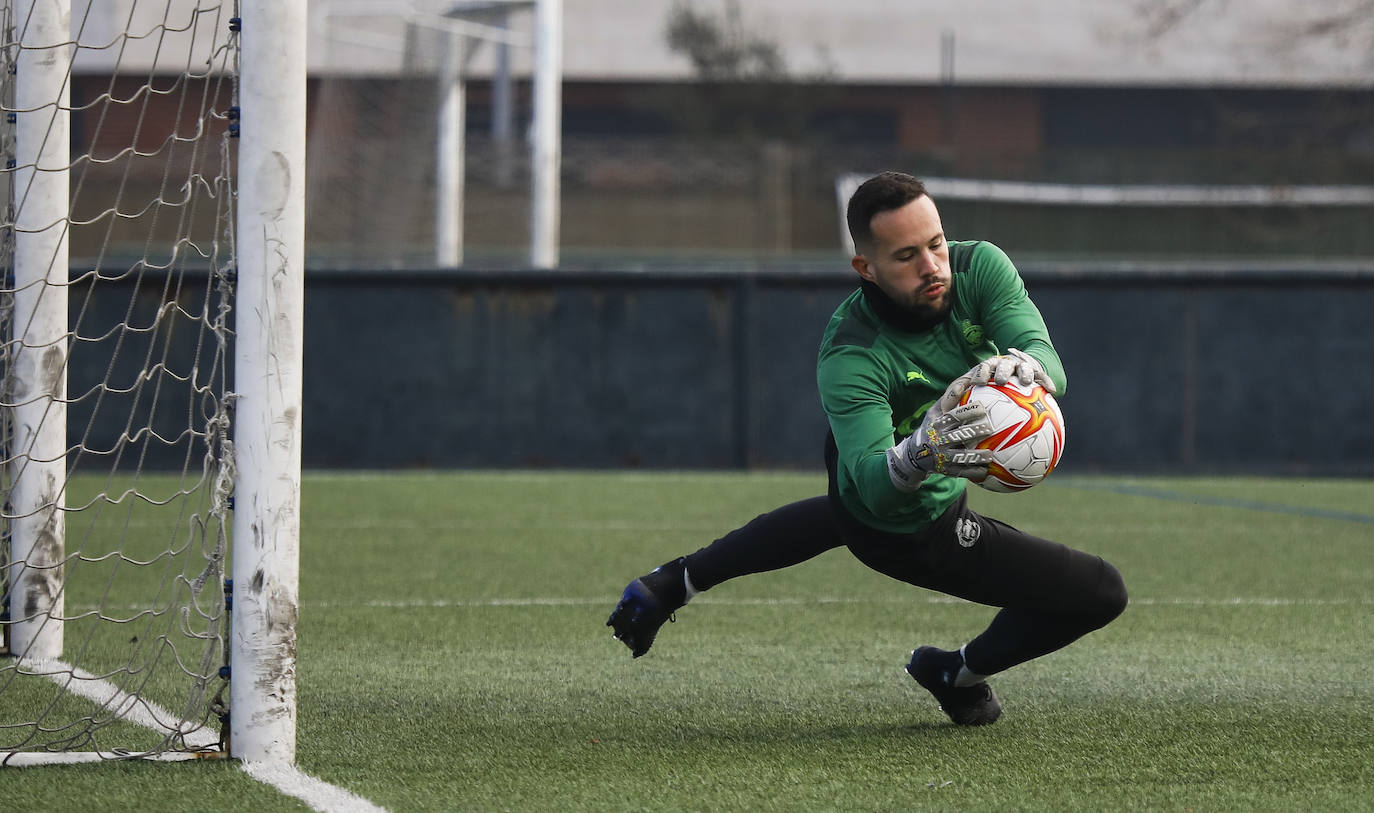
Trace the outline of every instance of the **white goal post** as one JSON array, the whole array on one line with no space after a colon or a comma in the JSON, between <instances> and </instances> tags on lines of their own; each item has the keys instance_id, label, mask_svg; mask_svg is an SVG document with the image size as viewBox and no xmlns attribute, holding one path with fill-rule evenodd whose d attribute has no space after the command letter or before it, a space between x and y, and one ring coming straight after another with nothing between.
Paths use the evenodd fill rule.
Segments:
<instances>
[{"instance_id":1,"label":"white goal post","mask_svg":"<svg viewBox=\"0 0 1374 813\"><path fill-rule=\"evenodd\" d=\"M228 755L248 761L290 764L295 760L305 176L306 0L0 0L1 205L0 282L0 485L4 489L0 557L0 766L137 758L164 760Z\"/></svg>"},{"instance_id":2,"label":"white goal post","mask_svg":"<svg viewBox=\"0 0 1374 813\"><path fill-rule=\"evenodd\" d=\"M28 1L19 3L15 20L22 20L28 43L13 56L14 74L25 79L14 84L15 150L12 186L14 279L10 327L19 338L7 344L6 401L11 407L8 446L19 453L7 456L11 471L5 518L9 521L10 649L30 659L53 659L62 655L64 588L65 503L66 389L68 284L68 232L64 225L69 211L68 152L70 106L65 65L71 61L67 15L59 5Z\"/></svg>"},{"instance_id":3,"label":"white goal post","mask_svg":"<svg viewBox=\"0 0 1374 813\"><path fill-rule=\"evenodd\" d=\"M234 599L231 643L231 754L244 760L294 762L296 731L296 638L298 607L305 208L306 0L242 0L244 26L240 80L241 135L239 148L237 349L235 363L235 426Z\"/></svg>"}]
</instances>

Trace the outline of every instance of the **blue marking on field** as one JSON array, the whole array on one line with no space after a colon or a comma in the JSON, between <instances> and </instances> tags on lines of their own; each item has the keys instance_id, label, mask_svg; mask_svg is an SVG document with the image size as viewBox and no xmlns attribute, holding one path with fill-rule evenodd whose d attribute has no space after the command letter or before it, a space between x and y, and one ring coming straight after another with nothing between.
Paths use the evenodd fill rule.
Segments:
<instances>
[{"instance_id":1,"label":"blue marking on field","mask_svg":"<svg viewBox=\"0 0 1374 813\"><path fill-rule=\"evenodd\" d=\"M1212 506L1234 508L1304 517L1342 521L1374 525L1374 515L1328 509L1280 504L1234 498L1203 495L1152 487L1121 484L1098 484L1080 480L1060 484L1072 488L1112 492L1125 495Z\"/></svg>"}]
</instances>

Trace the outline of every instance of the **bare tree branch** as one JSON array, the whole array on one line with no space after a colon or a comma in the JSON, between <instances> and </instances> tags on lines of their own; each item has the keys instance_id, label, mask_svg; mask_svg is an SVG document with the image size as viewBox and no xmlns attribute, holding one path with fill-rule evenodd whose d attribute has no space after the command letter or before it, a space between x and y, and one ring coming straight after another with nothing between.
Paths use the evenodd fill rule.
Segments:
<instances>
[{"instance_id":1,"label":"bare tree branch","mask_svg":"<svg viewBox=\"0 0 1374 813\"><path fill-rule=\"evenodd\" d=\"M1224 6L1227 0L1139 0L1134 7L1144 22L1143 34L1146 38L1152 40L1158 39L1183 25L1202 10L1210 6Z\"/></svg>"}]
</instances>

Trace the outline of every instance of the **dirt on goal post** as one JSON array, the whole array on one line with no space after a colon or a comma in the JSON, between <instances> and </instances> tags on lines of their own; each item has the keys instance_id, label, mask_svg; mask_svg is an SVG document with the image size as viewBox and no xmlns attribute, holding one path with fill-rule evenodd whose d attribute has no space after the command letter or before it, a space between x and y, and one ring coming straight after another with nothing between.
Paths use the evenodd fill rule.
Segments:
<instances>
[{"instance_id":1,"label":"dirt on goal post","mask_svg":"<svg viewBox=\"0 0 1374 813\"><path fill-rule=\"evenodd\" d=\"M0 0L0 143L5 159L0 247L5 276L0 288L0 482L5 490L0 566L0 765L144 757L163 759L222 754L229 710L230 550L234 473L232 446L234 339L236 165L239 161L239 2L203 0Z\"/></svg>"}]
</instances>

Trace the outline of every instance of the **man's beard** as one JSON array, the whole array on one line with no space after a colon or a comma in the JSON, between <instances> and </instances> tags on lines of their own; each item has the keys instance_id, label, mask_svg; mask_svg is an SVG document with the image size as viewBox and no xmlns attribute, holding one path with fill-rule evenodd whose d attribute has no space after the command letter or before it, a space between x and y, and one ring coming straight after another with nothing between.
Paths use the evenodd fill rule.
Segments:
<instances>
[{"instance_id":1,"label":"man's beard","mask_svg":"<svg viewBox=\"0 0 1374 813\"><path fill-rule=\"evenodd\" d=\"M908 296L908 302L894 302L897 306L918 320L937 321L946 316L952 308L952 302L947 286L946 291L936 305L927 302L920 291L914 292Z\"/></svg>"},{"instance_id":2,"label":"man's beard","mask_svg":"<svg viewBox=\"0 0 1374 813\"><path fill-rule=\"evenodd\" d=\"M861 285L865 298L876 313L885 321L904 330L915 332L927 330L942 321L952 309L953 298L948 287L945 294L936 306L920 301L919 294L913 294L910 303L899 303L884 293L878 285L867 280L861 280Z\"/></svg>"}]
</instances>

